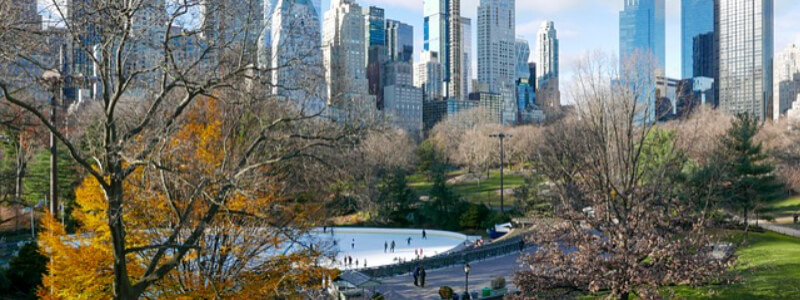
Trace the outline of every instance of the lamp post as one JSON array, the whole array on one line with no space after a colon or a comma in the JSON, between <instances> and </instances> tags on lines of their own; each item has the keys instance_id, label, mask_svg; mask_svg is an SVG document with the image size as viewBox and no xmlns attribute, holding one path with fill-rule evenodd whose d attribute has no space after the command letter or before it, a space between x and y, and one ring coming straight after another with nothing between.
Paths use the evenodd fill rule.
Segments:
<instances>
[{"instance_id":1,"label":"lamp post","mask_svg":"<svg viewBox=\"0 0 800 300\"><path fill-rule=\"evenodd\" d=\"M500 192L500 208L501 214L504 214L504 140L513 136L503 133L497 134L491 134L490 137L494 138L498 138L500 141L500 157L501 161L500 172L500 183L501 187Z\"/></svg>"},{"instance_id":2,"label":"lamp post","mask_svg":"<svg viewBox=\"0 0 800 300\"><path fill-rule=\"evenodd\" d=\"M465 277L465 286L464 299L469 299L471 298L469 292L469 273L471 269L471 266L468 264L470 263L465 263L464 267Z\"/></svg>"},{"instance_id":3,"label":"lamp post","mask_svg":"<svg viewBox=\"0 0 800 300\"><path fill-rule=\"evenodd\" d=\"M58 170L57 157L57 143L55 135L51 129L50 132L49 138L50 148L50 201L49 210L52 215L57 218L58 210L58 179L57 174ZM62 91L61 87L63 78L59 72L55 70L49 70L44 72L43 79L50 84L53 95L50 102L50 123L52 126L56 126L56 118L58 102L62 96Z\"/></svg>"}]
</instances>

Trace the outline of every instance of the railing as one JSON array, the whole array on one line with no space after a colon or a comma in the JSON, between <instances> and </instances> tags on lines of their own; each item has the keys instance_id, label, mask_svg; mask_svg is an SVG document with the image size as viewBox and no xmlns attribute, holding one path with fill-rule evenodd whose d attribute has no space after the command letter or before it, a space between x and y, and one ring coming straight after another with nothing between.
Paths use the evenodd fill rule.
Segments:
<instances>
[{"instance_id":1,"label":"railing","mask_svg":"<svg viewBox=\"0 0 800 300\"><path fill-rule=\"evenodd\" d=\"M524 240L524 236L518 236L505 241L487 245L476 249L469 249L462 251L444 254L396 264L364 269L358 271L373 278L388 277L402 274L411 273L416 266L422 265L425 269L430 270L448 267L456 265L460 265L466 262L472 262L485 260L491 258L521 251L527 245Z\"/></svg>"}]
</instances>

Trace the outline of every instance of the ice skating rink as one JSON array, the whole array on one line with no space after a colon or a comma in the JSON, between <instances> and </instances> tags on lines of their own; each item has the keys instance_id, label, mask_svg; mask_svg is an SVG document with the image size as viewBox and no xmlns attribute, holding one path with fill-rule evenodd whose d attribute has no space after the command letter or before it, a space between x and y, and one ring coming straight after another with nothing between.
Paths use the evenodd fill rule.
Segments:
<instances>
[{"instance_id":1,"label":"ice skating rink","mask_svg":"<svg viewBox=\"0 0 800 300\"><path fill-rule=\"evenodd\" d=\"M422 239L422 229L392 229L370 228L334 228L331 235L331 228L318 228L311 232L314 239L328 251L336 254L336 261L333 265L340 269L359 269L364 268L364 260L366 259L367 267L373 267L397 263L401 259L405 261L416 259L415 250L419 253L421 248L423 257L429 257L446 252L467 241L467 236L459 233L434 230L426 230L427 239ZM353 264L344 265L344 257L352 256ZM390 249L392 241L396 242L394 253ZM384 253L384 243L388 243L390 247ZM411 244L407 243L410 236ZM358 259L358 266L355 265Z\"/></svg>"}]
</instances>

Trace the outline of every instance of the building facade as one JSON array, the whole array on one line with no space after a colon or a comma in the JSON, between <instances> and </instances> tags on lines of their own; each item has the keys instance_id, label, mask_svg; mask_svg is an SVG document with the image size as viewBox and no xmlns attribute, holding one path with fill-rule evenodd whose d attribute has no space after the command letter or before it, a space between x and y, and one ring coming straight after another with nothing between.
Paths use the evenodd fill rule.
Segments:
<instances>
[{"instance_id":1,"label":"building facade","mask_svg":"<svg viewBox=\"0 0 800 300\"><path fill-rule=\"evenodd\" d=\"M400 61L389 62L385 66L385 79L386 85L383 90L384 92L384 110L385 114L393 125L404 130L410 135L418 139L422 137L423 129L423 107L422 90L413 85L413 67L410 62Z\"/></svg>"},{"instance_id":2,"label":"building facade","mask_svg":"<svg viewBox=\"0 0 800 300\"><path fill-rule=\"evenodd\" d=\"M442 88L442 94L446 97L459 96L461 83L453 83L453 71L456 70L455 79L460 80L463 67L460 63L463 49L461 42L462 36L461 27L460 4L461 0L423 0L424 23L423 32L423 50L438 53L439 61L441 65L443 81ZM459 60L454 64L452 59Z\"/></svg>"},{"instance_id":3,"label":"building facade","mask_svg":"<svg viewBox=\"0 0 800 300\"><path fill-rule=\"evenodd\" d=\"M557 35L557 31L552 21L544 21L541 26L537 36L536 51L536 62L538 75L537 82L542 82L555 77L556 79L559 75L559 41ZM536 84L537 89L540 87Z\"/></svg>"},{"instance_id":4,"label":"building facade","mask_svg":"<svg viewBox=\"0 0 800 300\"><path fill-rule=\"evenodd\" d=\"M462 63L462 81L461 88L462 90L461 95L468 95L472 90L472 60L473 56L472 43L472 21L468 18L462 17L461 20L462 34L461 32L462 41L461 46L463 50Z\"/></svg>"},{"instance_id":5,"label":"building facade","mask_svg":"<svg viewBox=\"0 0 800 300\"><path fill-rule=\"evenodd\" d=\"M773 118L778 119L791 107L798 94L800 94L800 49L797 45L793 44L777 54L775 58L774 77L774 103Z\"/></svg>"},{"instance_id":6,"label":"building facade","mask_svg":"<svg viewBox=\"0 0 800 300\"><path fill-rule=\"evenodd\" d=\"M517 104L514 98L515 92L514 84L517 64L515 51L516 49L515 0L481 0L478 10L478 82L488 85L490 93L496 93L501 95L503 102L503 124L512 124L516 122L517 110Z\"/></svg>"},{"instance_id":7,"label":"building facade","mask_svg":"<svg viewBox=\"0 0 800 300\"><path fill-rule=\"evenodd\" d=\"M376 98L376 109L383 109L383 68L385 63L389 60L386 42L386 26L385 13L384 9L373 6L364 9L365 31L366 49L365 47L366 59L366 68L369 94Z\"/></svg>"},{"instance_id":8,"label":"building facade","mask_svg":"<svg viewBox=\"0 0 800 300\"><path fill-rule=\"evenodd\" d=\"M386 22L386 43L389 59L392 61L401 61L413 63L414 48L413 41L414 43L413 27L407 24L395 20L387 19Z\"/></svg>"},{"instance_id":9,"label":"building facade","mask_svg":"<svg viewBox=\"0 0 800 300\"><path fill-rule=\"evenodd\" d=\"M711 76L710 74L706 75L696 75L697 65L697 48L704 49L706 45L696 45L697 42L704 43L708 40L697 38L703 35L713 34L714 27L713 16L714 12L713 5L713 1L707 0L681 0L681 55L682 79L687 79L700 76ZM702 59L701 62L706 62Z\"/></svg>"},{"instance_id":10,"label":"building facade","mask_svg":"<svg viewBox=\"0 0 800 300\"><path fill-rule=\"evenodd\" d=\"M619 21L620 55L620 63L623 64L637 54L639 56L643 55L650 56L658 62L654 69L665 70L666 49L665 38L665 0L624 0L624 8L620 13Z\"/></svg>"},{"instance_id":11,"label":"building facade","mask_svg":"<svg viewBox=\"0 0 800 300\"><path fill-rule=\"evenodd\" d=\"M317 113L325 106L325 82L322 53L318 42L321 38L320 27L320 21L312 3L302 0L278 0L277 5L273 11L271 29L272 42L271 47L271 64L272 68L270 77L272 94L284 97L289 101Z\"/></svg>"},{"instance_id":12,"label":"building facade","mask_svg":"<svg viewBox=\"0 0 800 300\"><path fill-rule=\"evenodd\" d=\"M773 73L774 39L773 0L716 0L714 6L715 42L717 46L717 65L715 80L718 84L719 107L733 114L748 113L762 120L766 119L772 107L773 91Z\"/></svg>"},{"instance_id":13,"label":"building facade","mask_svg":"<svg viewBox=\"0 0 800 300\"><path fill-rule=\"evenodd\" d=\"M440 100L443 98L442 89L442 68L438 58L438 52L425 51L420 54L420 62L414 66L414 85L422 90L424 102L428 102Z\"/></svg>"},{"instance_id":14,"label":"building facade","mask_svg":"<svg viewBox=\"0 0 800 300\"><path fill-rule=\"evenodd\" d=\"M325 69L327 87L328 91L327 96L330 105L338 105L353 102L362 102L355 105L375 102L370 100L368 93L368 82L366 74L366 52L365 25L361 7L353 0L332 0L330 9L325 14L323 29L323 58Z\"/></svg>"}]
</instances>

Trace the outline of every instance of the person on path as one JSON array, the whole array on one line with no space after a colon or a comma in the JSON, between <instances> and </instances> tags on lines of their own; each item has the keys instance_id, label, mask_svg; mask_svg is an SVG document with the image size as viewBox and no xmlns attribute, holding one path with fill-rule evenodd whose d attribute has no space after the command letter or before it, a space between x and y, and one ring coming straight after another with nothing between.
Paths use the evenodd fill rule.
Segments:
<instances>
[{"instance_id":1,"label":"person on path","mask_svg":"<svg viewBox=\"0 0 800 300\"><path fill-rule=\"evenodd\" d=\"M392 253L396 252L395 251L395 249L396 245L394 240L393 240L390 247Z\"/></svg>"},{"instance_id":2,"label":"person on path","mask_svg":"<svg viewBox=\"0 0 800 300\"><path fill-rule=\"evenodd\" d=\"M427 236L426 231L424 228L422 231L422 239L427 239Z\"/></svg>"},{"instance_id":3,"label":"person on path","mask_svg":"<svg viewBox=\"0 0 800 300\"><path fill-rule=\"evenodd\" d=\"M386 253L388 250L388 243L389 242L385 241L384 246L384 252Z\"/></svg>"},{"instance_id":4,"label":"person on path","mask_svg":"<svg viewBox=\"0 0 800 300\"><path fill-rule=\"evenodd\" d=\"M421 267L419 271L420 286L423 287L425 286L425 279L426 275L425 268L423 267Z\"/></svg>"},{"instance_id":5,"label":"person on path","mask_svg":"<svg viewBox=\"0 0 800 300\"><path fill-rule=\"evenodd\" d=\"M410 237L408 237L407 240L407 245L410 245L411 243L412 238Z\"/></svg>"},{"instance_id":6,"label":"person on path","mask_svg":"<svg viewBox=\"0 0 800 300\"><path fill-rule=\"evenodd\" d=\"M800 217L796 212L793 216L793 222L794 224L798 224L799 218Z\"/></svg>"},{"instance_id":7,"label":"person on path","mask_svg":"<svg viewBox=\"0 0 800 300\"><path fill-rule=\"evenodd\" d=\"M419 282L418 282L420 274L420 268L418 265L413 271L412 275L413 275L414 280L414 284L415 286L419 286Z\"/></svg>"}]
</instances>

